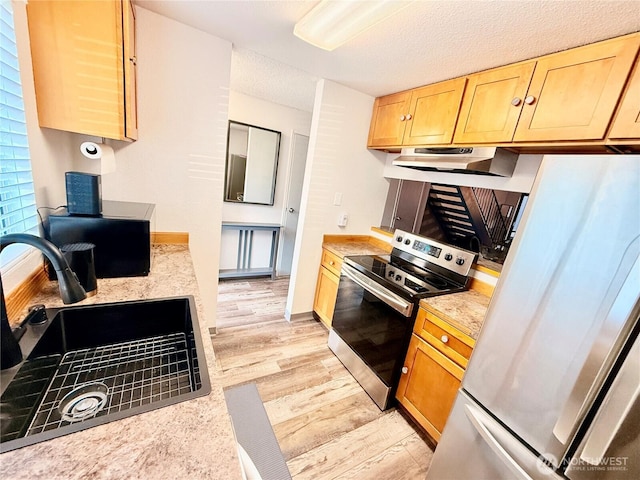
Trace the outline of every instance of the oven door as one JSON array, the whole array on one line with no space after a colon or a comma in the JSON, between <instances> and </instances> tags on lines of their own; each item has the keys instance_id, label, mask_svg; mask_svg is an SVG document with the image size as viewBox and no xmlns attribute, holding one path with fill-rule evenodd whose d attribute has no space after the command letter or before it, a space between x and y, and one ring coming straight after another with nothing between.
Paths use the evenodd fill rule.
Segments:
<instances>
[{"instance_id":1,"label":"oven door","mask_svg":"<svg viewBox=\"0 0 640 480\"><path fill-rule=\"evenodd\" d=\"M329 347L382 410L390 407L398 382L411 333L416 309L414 303L389 290L367 276L344 263L342 268L332 325L329 336Z\"/></svg>"}]
</instances>

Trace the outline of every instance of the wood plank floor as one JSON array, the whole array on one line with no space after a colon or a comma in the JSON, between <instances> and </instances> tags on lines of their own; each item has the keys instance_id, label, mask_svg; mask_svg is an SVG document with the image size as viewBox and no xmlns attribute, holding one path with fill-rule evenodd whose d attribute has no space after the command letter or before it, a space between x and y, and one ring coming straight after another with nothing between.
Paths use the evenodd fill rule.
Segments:
<instances>
[{"instance_id":1,"label":"wood plank floor","mask_svg":"<svg viewBox=\"0 0 640 480\"><path fill-rule=\"evenodd\" d=\"M289 277L281 277L273 280L269 278L220 280L218 289L217 312L216 324L217 328L221 328L233 326L254 324L283 318L289 282Z\"/></svg>"},{"instance_id":2,"label":"wood plank floor","mask_svg":"<svg viewBox=\"0 0 640 480\"><path fill-rule=\"evenodd\" d=\"M255 381L293 479L374 479L379 480L424 479L432 454L432 448L428 439L403 412L392 408L382 413L327 347L327 329L316 320L299 320L290 323L283 319L284 306L278 319L258 322L236 318L237 326L218 327L218 333L212 337L218 368L216 374L226 388ZM241 287L237 285L236 312L255 310L242 305L252 302L248 293L240 294ZM263 292L266 285L259 286L254 283L251 291ZM248 313L255 321L256 313Z\"/></svg>"}]
</instances>

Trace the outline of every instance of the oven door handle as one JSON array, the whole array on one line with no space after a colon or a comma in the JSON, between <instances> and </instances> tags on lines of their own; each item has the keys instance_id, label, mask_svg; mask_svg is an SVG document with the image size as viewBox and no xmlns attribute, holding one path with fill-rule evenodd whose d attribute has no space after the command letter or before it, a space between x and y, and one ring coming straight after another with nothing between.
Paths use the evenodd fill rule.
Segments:
<instances>
[{"instance_id":1,"label":"oven door handle","mask_svg":"<svg viewBox=\"0 0 640 480\"><path fill-rule=\"evenodd\" d=\"M410 317L412 314L414 304L406 301L403 298L383 287L379 284L346 264L343 264L341 271L344 275L361 287L406 317Z\"/></svg>"}]
</instances>

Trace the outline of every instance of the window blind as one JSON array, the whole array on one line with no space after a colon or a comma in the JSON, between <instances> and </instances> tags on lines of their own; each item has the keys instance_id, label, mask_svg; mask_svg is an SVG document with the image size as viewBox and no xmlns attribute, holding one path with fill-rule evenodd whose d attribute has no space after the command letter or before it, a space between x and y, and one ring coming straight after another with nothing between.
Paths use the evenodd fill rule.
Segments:
<instances>
[{"instance_id":1,"label":"window blind","mask_svg":"<svg viewBox=\"0 0 640 480\"><path fill-rule=\"evenodd\" d=\"M22 95L13 18L10 2L1 1L0 6L0 204L0 236L12 233L29 233L38 234L38 223L27 134L24 104Z\"/></svg>"}]
</instances>

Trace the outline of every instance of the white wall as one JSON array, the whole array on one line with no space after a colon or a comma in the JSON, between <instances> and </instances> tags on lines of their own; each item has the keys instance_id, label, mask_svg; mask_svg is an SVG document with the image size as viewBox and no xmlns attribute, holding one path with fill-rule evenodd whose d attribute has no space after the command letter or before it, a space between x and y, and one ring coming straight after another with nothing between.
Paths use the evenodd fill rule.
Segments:
<instances>
[{"instance_id":1,"label":"white wall","mask_svg":"<svg viewBox=\"0 0 640 480\"><path fill-rule=\"evenodd\" d=\"M216 310L221 214L227 129L231 43L136 6L137 78L139 139L133 143L108 141L114 148L116 159L116 172L102 176L103 199L152 203L156 205L156 231L189 232L190 248L208 324L214 326ZM75 155L76 169L99 172L99 162L83 158L78 151ZM77 146L89 137L78 135Z\"/></svg>"},{"instance_id":2,"label":"white wall","mask_svg":"<svg viewBox=\"0 0 640 480\"><path fill-rule=\"evenodd\" d=\"M25 2L13 0L12 4L25 111L37 207L55 207L66 204L66 196L63 172L73 170L73 134L56 130L39 128L38 123L35 95ZM27 257L9 265L2 272L2 280L7 295L26 278L30 273L41 265L42 258L38 250L32 249ZM41 213L46 216L46 209Z\"/></svg>"},{"instance_id":3,"label":"white wall","mask_svg":"<svg viewBox=\"0 0 640 480\"><path fill-rule=\"evenodd\" d=\"M290 287L285 314L288 318L292 315L311 312L321 254L322 239L324 234L369 234L371 226L379 224L387 194L388 182L383 176L386 154L379 152L369 151L366 147L370 121L374 98L328 80L320 80L317 87L302 198L301 212L296 240ZM349 215L348 225L343 228L337 226L337 218L342 211ZM334 206L335 193L342 194L341 206Z\"/></svg>"}]
</instances>

